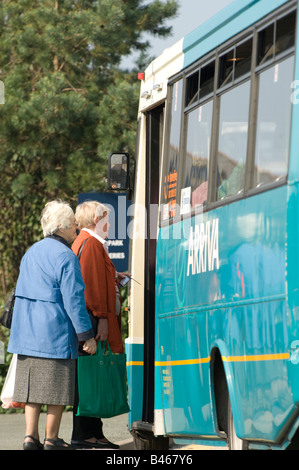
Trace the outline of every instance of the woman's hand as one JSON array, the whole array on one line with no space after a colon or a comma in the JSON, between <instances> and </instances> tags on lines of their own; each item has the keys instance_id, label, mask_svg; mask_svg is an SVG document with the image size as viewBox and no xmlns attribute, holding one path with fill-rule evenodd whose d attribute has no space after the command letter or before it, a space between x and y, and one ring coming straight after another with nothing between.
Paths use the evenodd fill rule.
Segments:
<instances>
[{"instance_id":1,"label":"woman's hand","mask_svg":"<svg viewBox=\"0 0 299 470\"><path fill-rule=\"evenodd\" d=\"M118 281L120 281L126 277L127 276L131 278L132 275L129 273L117 272Z\"/></svg>"},{"instance_id":2,"label":"woman's hand","mask_svg":"<svg viewBox=\"0 0 299 470\"><path fill-rule=\"evenodd\" d=\"M94 355L96 352L97 348L97 344L94 338L92 338L90 339L85 341L83 345L83 350L89 354Z\"/></svg>"},{"instance_id":3,"label":"woman's hand","mask_svg":"<svg viewBox=\"0 0 299 470\"><path fill-rule=\"evenodd\" d=\"M97 334L95 338L96 340L105 341L108 339L108 320L105 318L100 318L98 321L98 327Z\"/></svg>"}]
</instances>

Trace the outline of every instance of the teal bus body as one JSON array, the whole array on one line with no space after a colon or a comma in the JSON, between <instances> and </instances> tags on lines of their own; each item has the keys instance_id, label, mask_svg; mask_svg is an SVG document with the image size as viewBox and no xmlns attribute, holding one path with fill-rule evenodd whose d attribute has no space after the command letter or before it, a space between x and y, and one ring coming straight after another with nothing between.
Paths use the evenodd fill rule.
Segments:
<instances>
[{"instance_id":1,"label":"teal bus body","mask_svg":"<svg viewBox=\"0 0 299 470\"><path fill-rule=\"evenodd\" d=\"M252 447L263 448L264 443L273 448L285 448L298 428L299 386L299 167L299 105L293 100L288 175L286 183L258 193L249 194L241 198L159 227L156 249L155 332L155 380L154 391L155 409L163 410L164 434L184 442L208 442L223 445L225 440L218 426L216 405L213 387L213 368L215 351L221 354L237 437L252 442ZM238 0L186 37L183 42L183 69L288 2L284 0ZM127 344L128 376L131 412L129 426L135 421L142 420L142 405L137 397L143 395L143 366L144 356L142 344ZM299 56L296 48L295 57L294 84L290 84L290 100L299 79ZM297 25L297 45L299 37L299 30Z\"/></svg>"},{"instance_id":2,"label":"teal bus body","mask_svg":"<svg viewBox=\"0 0 299 470\"><path fill-rule=\"evenodd\" d=\"M237 435L241 438L275 440L281 429L295 411L292 387L289 378L289 369L293 367L289 358L292 320L288 315L286 275L286 235L288 188L284 186L279 188L203 214L200 223L205 225L208 220L219 220L219 269L187 276L189 226L183 235L185 222L179 227L174 225L166 229L167 235L160 229L157 252L157 296L156 307L157 317L156 358L157 366L155 397L162 397L167 434L209 438L218 438L210 387L211 379L210 364L213 348L219 348L229 380L230 396L235 414ZM175 232L179 228L183 237L177 240ZM196 217L191 219L192 226L196 221Z\"/></svg>"}]
</instances>

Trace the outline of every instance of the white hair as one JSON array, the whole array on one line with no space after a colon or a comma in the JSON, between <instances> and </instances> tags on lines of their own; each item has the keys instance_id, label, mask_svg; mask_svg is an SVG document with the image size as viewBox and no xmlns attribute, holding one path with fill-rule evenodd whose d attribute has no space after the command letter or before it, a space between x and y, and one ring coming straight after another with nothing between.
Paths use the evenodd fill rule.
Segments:
<instances>
[{"instance_id":1,"label":"white hair","mask_svg":"<svg viewBox=\"0 0 299 470\"><path fill-rule=\"evenodd\" d=\"M72 209L69 204L63 201L59 200L55 200L47 203L41 214L41 223L44 237L55 234L60 228L65 229L70 227L71 223L71 219L74 218L74 213Z\"/></svg>"}]
</instances>

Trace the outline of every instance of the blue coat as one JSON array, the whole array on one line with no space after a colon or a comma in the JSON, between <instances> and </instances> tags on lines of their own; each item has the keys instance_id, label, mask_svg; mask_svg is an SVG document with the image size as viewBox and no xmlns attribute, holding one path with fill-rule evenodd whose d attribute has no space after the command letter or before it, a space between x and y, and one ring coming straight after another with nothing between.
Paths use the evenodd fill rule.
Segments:
<instances>
[{"instance_id":1,"label":"blue coat","mask_svg":"<svg viewBox=\"0 0 299 470\"><path fill-rule=\"evenodd\" d=\"M46 238L31 247L22 258L16 289L16 295L8 352L24 355L48 358L76 358L78 354L78 341L83 341L93 337L92 326L86 309L84 295L84 284L81 273L79 260L69 247L56 239Z\"/></svg>"}]
</instances>

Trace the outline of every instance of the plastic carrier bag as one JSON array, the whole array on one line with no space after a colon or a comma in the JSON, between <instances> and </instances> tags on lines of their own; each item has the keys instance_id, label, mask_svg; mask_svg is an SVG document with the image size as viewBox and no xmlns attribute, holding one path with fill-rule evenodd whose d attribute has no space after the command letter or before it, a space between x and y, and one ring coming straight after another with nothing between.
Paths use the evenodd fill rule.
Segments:
<instances>
[{"instance_id":1,"label":"plastic carrier bag","mask_svg":"<svg viewBox=\"0 0 299 470\"><path fill-rule=\"evenodd\" d=\"M2 408L6 409L15 408L24 408L25 405L23 403L15 402L13 400L16 373L17 363L17 354L13 354L6 378L2 390L0 398L2 402Z\"/></svg>"}]
</instances>

